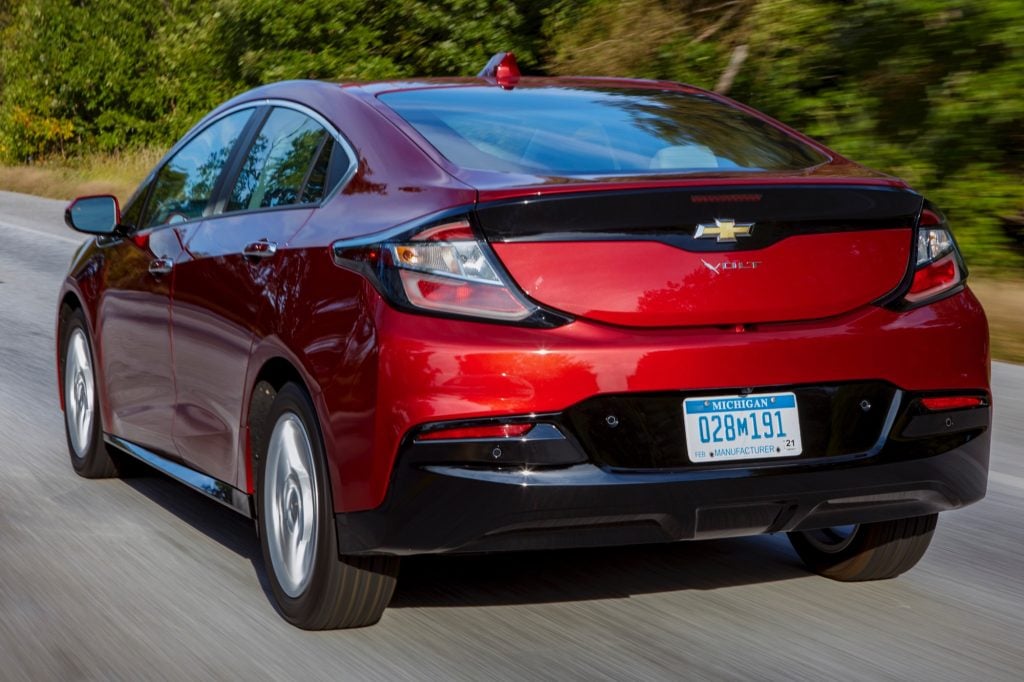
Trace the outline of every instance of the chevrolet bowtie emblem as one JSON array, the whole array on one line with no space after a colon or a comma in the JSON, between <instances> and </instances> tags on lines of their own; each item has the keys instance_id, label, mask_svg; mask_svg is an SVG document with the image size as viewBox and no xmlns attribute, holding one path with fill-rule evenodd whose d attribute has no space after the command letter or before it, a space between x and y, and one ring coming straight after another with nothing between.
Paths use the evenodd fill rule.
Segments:
<instances>
[{"instance_id":1,"label":"chevrolet bowtie emblem","mask_svg":"<svg viewBox=\"0 0 1024 682\"><path fill-rule=\"evenodd\" d=\"M698 224L694 237L697 239L717 237L717 242L736 242L738 237L750 237L755 223L737 223L732 219L722 219L714 218L715 225L703 224Z\"/></svg>"}]
</instances>

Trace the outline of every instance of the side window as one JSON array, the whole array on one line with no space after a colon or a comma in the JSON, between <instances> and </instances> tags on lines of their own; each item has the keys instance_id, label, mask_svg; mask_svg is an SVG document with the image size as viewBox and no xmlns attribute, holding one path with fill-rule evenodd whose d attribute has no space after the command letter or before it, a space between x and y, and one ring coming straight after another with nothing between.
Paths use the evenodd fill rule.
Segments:
<instances>
[{"instance_id":1,"label":"side window","mask_svg":"<svg viewBox=\"0 0 1024 682\"><path fill-rule=\"evenodd\" d=\"M141 225L141 219L146 197L153 181L138 189L131 199L129 205L124 208L121 218L121 224L135 229Z\"/></svg>"},{"instance_id":2,"label":"side window","mask_svg":"<svg viewBox=\"0 0 1024 682\"><path fill-rule=\"evenodd\" d=\"M345 153L339 149L335 151L336 144L333 137L327 136L317 157L308 175L302 191L301 203L316 203L323 199L326 193L333 185L333 178L329 172L333 154L337 153L341 157Z\"/></svg>"},{"instance_id":3,"label":"side window","mask_svg":"<svg viewBox=\"0 0 1024 682\"><path fill-rule=\"evenodd\" d=\"M231 152L253 111L246 109L227 116L210 125L179 150L158 172L145 214L139 223L147 227L181 222L201 217L211 197L217 180Z\"/></svg>"},{"instance_id":4,"label":"side window","mask_svg":"<svg viewBox=\"0 0 1024 682\"><path fill-rule=\"evenodd\" d=\"M318 202L328 189L328 169L335 141L320 124L302 113L286 108L274 108L250 148L227 204L227 212Z\"/></svg>"}]
</instances>

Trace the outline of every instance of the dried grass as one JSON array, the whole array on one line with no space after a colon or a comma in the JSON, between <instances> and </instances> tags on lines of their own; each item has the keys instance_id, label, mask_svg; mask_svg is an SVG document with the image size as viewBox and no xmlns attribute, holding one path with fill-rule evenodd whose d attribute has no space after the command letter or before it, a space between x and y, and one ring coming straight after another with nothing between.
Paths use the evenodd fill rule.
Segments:
<instances>
[{"instance_id":1,"label":"dried grass","mask_svg":"<svg viewBox=\"0 0 1024 682\"><path fill-rule=\"evenodd\" d=\"M163 155L163 150L144 149L136 151L111 154L99 154L67 161L56 160L25 166L0 166L0 189L60 199L67 199L90 194L113 194L124 202Z\"/></svg>"},{"instance_id":2,"label":"dried grass","mask_svg":"<svg viewBox=\"0 0 1024 682\"><path fill-rule=\"evenodd\" d=\"M1020 363L1024 363L1024 280L1016 279L998 279L980 278L972 276L969 281L970 287L984 306L989 322L993 359Z\"/></svg>"}]
</instances>

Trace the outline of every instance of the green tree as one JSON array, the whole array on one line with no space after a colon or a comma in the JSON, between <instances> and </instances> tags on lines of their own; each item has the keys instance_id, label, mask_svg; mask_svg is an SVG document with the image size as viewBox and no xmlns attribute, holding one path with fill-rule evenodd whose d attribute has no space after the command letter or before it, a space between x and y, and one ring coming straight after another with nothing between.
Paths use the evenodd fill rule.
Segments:
<instances>
[{"instance_id":1,"label":"green tree","mask_svg":"<svg viewBox=\"0 0 1024 682\"><path fill-rule=\"evenodd\" d=\"M854 160L901 177L944 207L972 265L1000 269L1024 267L1024 189L1024 4L1016 0L742 0L731 1L599 0L576 2L564 0L550 9L545 26L550 49L546 60L555 73L585 72L663 78L721 90L802 130ZM639 40L645 31L650 41Z\"/></svg>"},{"instance_id":2,"label":"green tree","mask_svg":"<svg viewBox=\"0 0 1024 682\"><path fill-rule=\"evenodd\" d=\"M128 135L147 137L161 112L143 82L155 69L148 48L160 23L159 13L138 13L138 3L127 0L113 0L97 3L77 3L66 0L28 0L17 5L3 31L3 48L0 71L3 87L0 108L0 151L9 160L27 160L54 153L66 154L71 146L84 140L106 151L123 145Z\"/></svg>"},{"instance_id":3,"label":"green tree","mask_svg":"<svg viewBox=\"0 0 1024 682\"><path fill-rule=\"evenodd\" d=\"M725 92L811 134L852 159L904 178L946 210L972 265L1020 269L1024 263L1024 7L1020 0L556 0L547 4L526 0L311 0L293 3L263 0L0 0L0 159L20 163L56 156L169 144L214 105L250 87L275 80L301 78L352 80L473 75L494 51L513 49L524 71L552 75L605 75L671 79Z\"/></svg>"}]
</instances>

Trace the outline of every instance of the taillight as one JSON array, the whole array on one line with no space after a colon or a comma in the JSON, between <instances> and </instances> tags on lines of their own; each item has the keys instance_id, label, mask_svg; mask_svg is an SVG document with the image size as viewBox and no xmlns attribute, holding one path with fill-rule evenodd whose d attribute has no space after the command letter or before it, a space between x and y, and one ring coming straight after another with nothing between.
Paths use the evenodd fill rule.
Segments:
<instances>
[{"instance_id":1,"label":"taillight","mask_svg":"<svg viewBox=\"0 0 1024 682\"><path fill-rule=\"evenodd\" d=\"M915 271L909 288L903 299L911 305L919 305L930 301L948 292L961 285L965 278L966 274L962 258L957 248L954 238L941 214L927 207L922 212L917 231Z\"/></svg>"},{"instance_id":2,"label":"taillight","mask_svg":"<svg viewBox=\"0 0 1024 682\"><path fill-rule=\"evenodd\" d=\"M410 241L387 245L390 264L400 269L399 277L406 297L412 306L435 311L513 321L523 320L535 312L536 306L528 303L506 284L478 241L465 238L449 241L426 241L416 234Z\"/></svg>"},{"instance_id":3,"label":"taillight","mask_svg":"<svg viewBox=\"0 0 1024 682\"><path fill-rule=\"evenodd\" d=\"M413 310L548 327L566 323L569 319L540 307L527 299L511 282L485 242L477 238L469 222L460 218L412 230L394 238L372 243L337 242L333 249L335 261L341 266L359 270L372 278L380 291L396 306Z\"/></svg>"}]
</instances>

